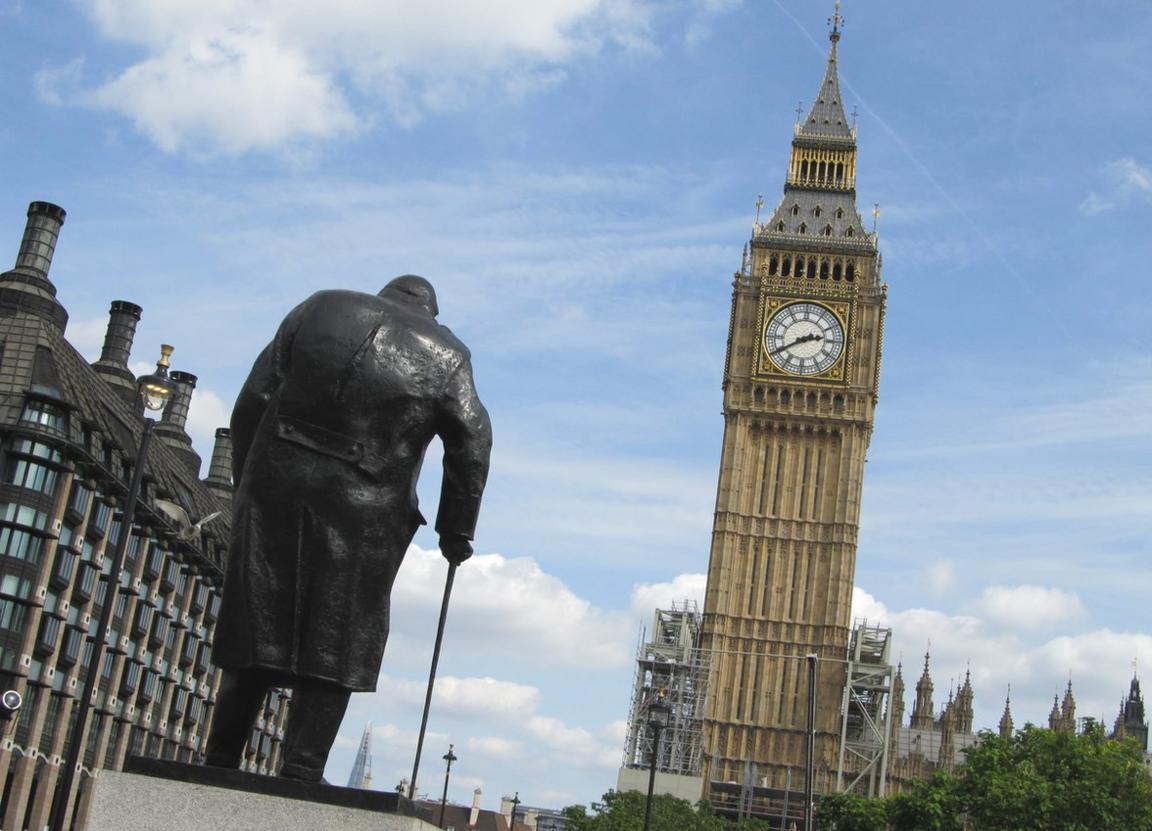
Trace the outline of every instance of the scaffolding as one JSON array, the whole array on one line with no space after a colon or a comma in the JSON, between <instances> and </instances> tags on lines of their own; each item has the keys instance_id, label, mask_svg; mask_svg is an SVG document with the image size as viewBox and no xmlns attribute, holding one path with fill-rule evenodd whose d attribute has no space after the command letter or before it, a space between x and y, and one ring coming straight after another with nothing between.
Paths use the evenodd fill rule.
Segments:
<instances>
[{"instance_id":1,"label":"scaffolding","mask_svg":"<svg viewBox=\"0 0 1152 831\"><path fill-rule=\"evenodd\" d=\"M889 731L887 725L887 701L891 688L893 671L890 660L892 630L869 624L863 620L857 620L854 625L849 646L846 683L842 703L842 725L836 791L857 793L867 796L884 796L887 773L889 744Z\"/></svg>"},{"instance_id":2,"label":"scaffolding","mask_svg":"<svg viewBox=\"0 0 1152 831\"><path fill-rule=\"evenodd\" d=\"M669 610L656 609L650 640L642 630L637 652L637 666L624 755L624 767L648 769L652 758L652 732L648 726L648 705L659 695L671 709L668 726L661 731L660 751L656 764L657 771L686 776L699 776L702 768L702 720L707 678L707 663L701 660L699 642L702 617L695 602L687 600L681 603L674 602Z\"/></svg>"}]
</instances>

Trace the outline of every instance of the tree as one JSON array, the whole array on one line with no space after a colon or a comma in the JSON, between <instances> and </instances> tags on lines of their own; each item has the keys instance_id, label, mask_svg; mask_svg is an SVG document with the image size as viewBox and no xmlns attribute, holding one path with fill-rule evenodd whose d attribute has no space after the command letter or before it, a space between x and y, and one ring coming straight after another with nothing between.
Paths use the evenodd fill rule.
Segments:
<instances>
[{"instance_id":1,"label":"tree","mask_svg":"<svg viewBox=\"0 0 1152 831\"><path fill-rule=\"evenodd\" d=\"M707 802L702 802L694 809L688 801L665 795L655 795L652 801L651 831L774 831L767 822L748 819L733 822L717 814ZM580 805L566 807L563 812L569 820L569 831L643 831L646 795L635 791L610 791L602 797L603 802L592 802L591 811Z\"/></svg>"},{"instance_id":2,"label":"tree","mask_svg":"<svg viewBox=\"0 0 1152 831\"><path fill-rule=\"evenodd\" d=\"M959 831L963 828L961 815L962 809L956 791L957 781L947 773L938 773L930 780L914 783L904 791L889 798L886 806L890 827L894 831Z\"/></svg>"},{"instance_id":3,"label":"tree","mask_svg":"<svg viewBox=\"0 0 1152 831\"><path fill-rule=\"evenodd\" d=\"M957 783L957 795L965 808L972 827L987 831L1103 831L1114 828L1126 831L1152 831L1152 782L1144 766L1142 750L1134 741L1108 741L1102 725L1091 721L1081 734L1059 732L1028 726L1009 739L985 732L979 745L969 749Z\"/></svg>"},{"instance_id":4,"label":"tree","mask_svg":"<svg viewBox=\"0 0 1152 831\"><path fill-rule=\"evenodd\" d=\"M823 798L820 802L815 816L815 820L818 831L885 831L887 824L887 806L883 800L872 799L854 794L832 794Z\"/></svg>"}]
</instances>

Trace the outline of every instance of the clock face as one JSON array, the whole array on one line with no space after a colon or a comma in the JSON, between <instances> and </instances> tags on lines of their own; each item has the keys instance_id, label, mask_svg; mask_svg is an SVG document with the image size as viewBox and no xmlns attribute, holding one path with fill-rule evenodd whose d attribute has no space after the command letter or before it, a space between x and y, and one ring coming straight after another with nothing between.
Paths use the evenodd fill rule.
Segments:
<instances>
[{"instance_id":1,"label":"clock face","mask_svg":"<svg viewBox=\"0 0 1152 831\"><path fill-rule=\"evenodd\" d=\"M820 374L829 369L837 362L844 349L844 330L839 318L829 309L816 303L798 302L783 306L772 315L764 329L764 346L766 355L779 369L790 374L805 376Z\"/></svg>"}]
</instances>

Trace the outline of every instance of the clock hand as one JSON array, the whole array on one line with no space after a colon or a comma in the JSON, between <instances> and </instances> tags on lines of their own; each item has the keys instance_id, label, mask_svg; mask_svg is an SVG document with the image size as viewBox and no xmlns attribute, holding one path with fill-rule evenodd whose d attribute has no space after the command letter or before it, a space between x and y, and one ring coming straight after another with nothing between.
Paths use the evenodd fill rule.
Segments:
<instances>
[{"instance_id":1,"label":"clock hand","mask_svg":"<svg viewBox=\"0 0 1152 831\"><path fill-rule=\"evenodd\" d=\"M781 346L769 352L770 356L786 350L798 344L808 342L819 340L823 340L823 334L817 333L812 333L799 337L790 343Z\"/></svg>"}]
</instances>

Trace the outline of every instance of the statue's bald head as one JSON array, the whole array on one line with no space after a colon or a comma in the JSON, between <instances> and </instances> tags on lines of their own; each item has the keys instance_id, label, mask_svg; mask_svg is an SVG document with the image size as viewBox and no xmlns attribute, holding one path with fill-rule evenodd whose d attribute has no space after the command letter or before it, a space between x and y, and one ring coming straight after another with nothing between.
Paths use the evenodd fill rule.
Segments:
<instances>
[{"instance_id":1,"label":"statue's bald head","mask_svg":"<svg viewBox=\"0 0 1152 831\"><path fill-rule=\"evenodd\" d=\"M429 281L422 277L415 275L403 275L392 280L379 292L379 296L385 298L424 309L434 318L438 315L438 307L435 289Z\"/></svg>"}]
</instances>

